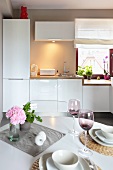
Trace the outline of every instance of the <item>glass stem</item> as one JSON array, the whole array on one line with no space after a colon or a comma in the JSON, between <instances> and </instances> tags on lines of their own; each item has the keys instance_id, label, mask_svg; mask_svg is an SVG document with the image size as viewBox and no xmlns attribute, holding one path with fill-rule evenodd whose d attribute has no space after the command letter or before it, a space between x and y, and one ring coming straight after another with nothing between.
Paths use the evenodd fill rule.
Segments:
<instances>
[{"instance_id":1,"label":"glass stem","mask_svg":"<svg viewBox=\"0 0 113 170\"><path fill-rule=\"evenodd\" d=\"M87 149L87 130L85 130L85 142L84 151L88 150Z\"/></svg>"},{"instance_id":2,"label":"glass stem","mask_svg":"<svg viewBox=\"0 0 113 170\"><path fill-rule=\"evenodd\" d=\"M73 130L75 133L75 116L73 116Z\"/></svg>"}]
</instances>

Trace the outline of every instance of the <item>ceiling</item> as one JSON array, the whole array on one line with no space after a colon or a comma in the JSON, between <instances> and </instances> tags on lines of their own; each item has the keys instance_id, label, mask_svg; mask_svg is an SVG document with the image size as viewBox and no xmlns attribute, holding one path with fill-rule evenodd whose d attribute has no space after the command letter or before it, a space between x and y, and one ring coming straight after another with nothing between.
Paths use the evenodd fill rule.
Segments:
<instances>
[{"instance_id":1,"label":"ceiling","mask_svg":"<svg viewBox=\"0 0 113 170\"><path fill-rule=\"evenodd\" d=\"M12 5L13 9L20 9L20 8L22 5L27 7L29 9L113 9L113 0L11 0Z\"/></svg>"}]
</instances>

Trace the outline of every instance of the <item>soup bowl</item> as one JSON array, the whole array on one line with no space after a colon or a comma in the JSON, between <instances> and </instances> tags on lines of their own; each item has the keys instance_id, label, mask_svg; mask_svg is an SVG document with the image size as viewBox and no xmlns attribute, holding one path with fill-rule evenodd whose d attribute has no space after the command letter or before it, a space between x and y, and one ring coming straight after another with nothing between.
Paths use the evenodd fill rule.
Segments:
<instances>
[{"instance_id":1,"label":"soup bowl","mask_svg":"<svg viewBox=\"0 0 113 170\"><path fill-rule=\"evenodd\" d=\"M106 139L110 139L113 140L113 127L102 127L101 129L102 133Z\"/></svg>"},{"instance_id":2,"label":"soup bowl","mask_svg":"<svg viewBox=\"0 0 113 170\"><path fill-rule=\"evenodd\" d=\"M78 156L74 153L68 150L58 150L54 152L53 151L52 158L54 163L57 168L61 170L75 170L75 169L78 164Z\"/></svg>"}]
</instances>

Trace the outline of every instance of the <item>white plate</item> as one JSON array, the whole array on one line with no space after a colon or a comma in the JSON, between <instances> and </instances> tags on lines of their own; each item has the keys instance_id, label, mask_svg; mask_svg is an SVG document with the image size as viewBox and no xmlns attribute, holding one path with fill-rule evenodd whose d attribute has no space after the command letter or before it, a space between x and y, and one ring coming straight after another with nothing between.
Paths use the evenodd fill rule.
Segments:
<instances>
[{"instance_id":1,"label":"white plate","mask_svg":"<svg viewBox=\"0 0 113 170\"><path fill-rule=\"evenodd\" d=\"M113 144L108 144L102 141L97 137L96 132L97 131L101 129L92 129L88 131L90 132L89 133L93 140L94 140L99 144L104 146L113 147Z\"/></svg>"},{"instance_id":2,"label":"white plate","mask_svg":"<svg viewBox=\"0 0 113 170\"><path fill-rule=\"evenodd\" d=\"M103 131L99 130L95 132L95 133L100 140L106 143L111 144L113 145L113 140L105 138L105 137L102 132Z\"/></svg>"},{"instance_id":3,"label":"white plate","mask_svg":"<svg viewBox=\"0 0 113 170\"><path fill-rule=\"evenodd\" d=\"M74 169L77 170L90 170L90 169L87 163L83 158L79 157L79 162L76 168ZM49 157L46 162L47 170L58 170L55 166L53 162L52 157Z\"/></svg>"}]
</instances>

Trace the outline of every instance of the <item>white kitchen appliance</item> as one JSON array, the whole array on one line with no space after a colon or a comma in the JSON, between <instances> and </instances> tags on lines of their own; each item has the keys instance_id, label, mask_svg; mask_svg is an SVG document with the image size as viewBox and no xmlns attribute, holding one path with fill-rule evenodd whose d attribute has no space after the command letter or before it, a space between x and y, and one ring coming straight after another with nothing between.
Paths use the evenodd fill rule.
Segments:
<instances>
[{"instance_id":1,"label":"white kitchen appliance","mask_svg":"<svg viewBox=\"0 0 113 170\"><path fill-rule=\"evenodd\" d=\"M54 77L55 73L55 69L40 69L40 75L46 75L50 76L53 75Z\"/></svg>"}]
</instances>

